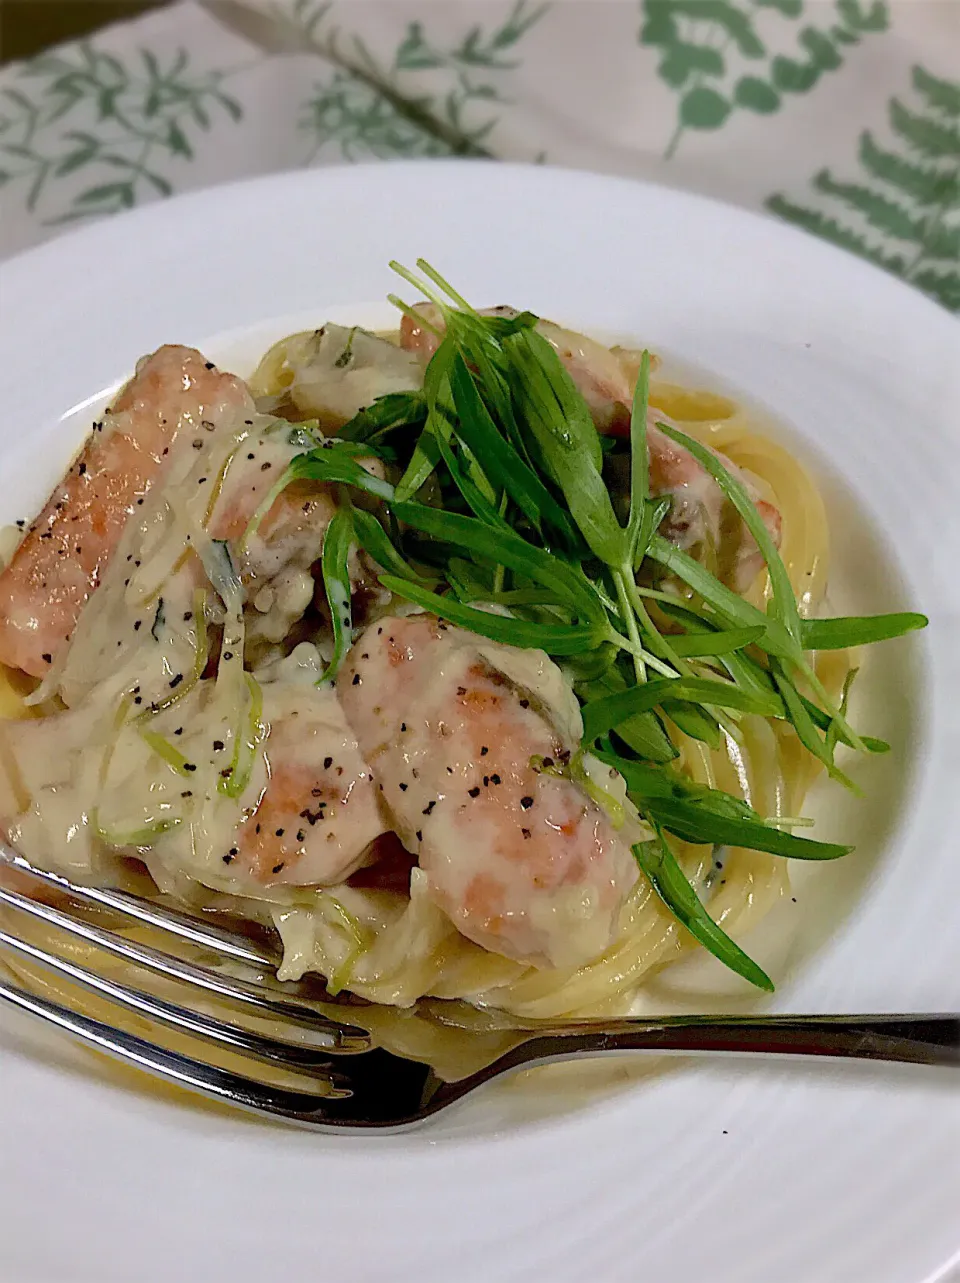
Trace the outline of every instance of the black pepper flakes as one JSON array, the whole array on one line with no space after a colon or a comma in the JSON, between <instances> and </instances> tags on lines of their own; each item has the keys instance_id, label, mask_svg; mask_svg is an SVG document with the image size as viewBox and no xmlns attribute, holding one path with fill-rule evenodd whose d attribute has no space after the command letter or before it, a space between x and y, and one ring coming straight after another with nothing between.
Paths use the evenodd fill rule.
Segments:
<instances>
[{"instance_id":1,"label":"black pepper flakes","mask_svg":"<svg viewBox=\"0 0 960 1283\"><path fill-rule=\"evenodd\" d=\"M436 800L431 800L425 808L423 809L422 814L425 816L430 816L436 804Z\"/></svg>"},{"instance_id":2,"label":"black pepper flakes","mask_svg":"<svg viewBox=\"0 0 960 1283\"><path fill-rule=\"evenodd\" d=\"M326 756L324 759L323 766L325 770L329 770L332 766L333 762L332 756Z\"/></svg>"},{"instance_id":3,"label":"black pepper flakes","mask_svg":"<svg viewBox=\"0 0 960 1283\"><path fill-rule=\"evenodd\" d=\"M214 751L223 751L224 747L224 742L218 739L213 741L213 747Z\"/></svg>"},{"instance_id":4,"label":"black pepper flakes","mask_svg":"<svg viewBox=\"0 0 960 1283\"><path fill-rule=\"evenodd\" d=\"M361 679L359 674L354 674L351 685L355 686L361 684Z\"/></svg>"},{"instance_id":5,"label":"black pepper flakes","mask_svg":"<svg viewBox=\"0 0 960 1283\"><path fill-rule=\"evenodd\" d=\"M488 746L482 746L480 750L480 756L486 756L489 751Z\"/></svg>"},{"instance_id":6,"label":"black pepper flakes","mask_svg":"<svg viewBox=\"0 0 960 1283\"><path fill-rule=\"evenodd\" d=\"M528 840L532 837L530 828L523 827L521 830L522 835L525 840Z\"/></svg>"},{"instance_id":7,"label":"black pepper flakes","mask_svg":"<svg viewBox=\"0 0 960 1283\"><path fill-rule=\"evenodd\" d=\"M529 700L524 698L519 701L520 707L524 709L528 709L530 704Z\"/></svg>"},{"instance_id":8,"label":"black pepper flakes","mask_svg":"<svg viewBox=\"0 0 960 1283\"><path fill-rule=\"evenodd\" d=\"M181 673L176 675L170 680L168 684L171 689L173 689L180 685L183 680L183 674Z\"/></svg>"},{"instance_id":9,"label":"black pepper flakes","mask_svg":"<svg viewBox=\"0 0 960 1283\"><path fill-rule=\"evenodd\" d=\"M52 653L43 653L41 657L45 663L50 664L52 661Z\"/></svg>"},{"instance_id":10,"label":"black pepper flakes","mask_svg":"<svg viewBox=\"0 0 960 1283\"><path fill-rule=\"evenodd\" d=\"M214 369L215 367L214 363L210 362L205 362L205 369L210 370Z\"/></svg>"},{"instance_id":11,"label":"black pepper flakes","mask_svg":"<svg viewBox=\"0 0 960 1283\"><path fill-rule=\"evenodd\" d=\"M281 827L275 831L275 836L280 837L284 835L285 830Z\"/></svg>"},{"instance_id":12,"label":"black pepper flakes","mask_svg":"<svg viewBox=\"0 0 960 1283\"><path fill-rule=\"evenodd\" d=\"M418 842L422 842L423 838L422 830L417 829L416 833L416 837Z\"/></svg>"},{"instance_id":13,"label":"black pepper flakes","mask_svg":"<svg viewBox=\"0 0 960 1283\"><path fill-rule=\"evenodd\" d=\"M406 792L409 786L406 782L402 782L398 785L400 790Z\"/></svg>"},{"instance_id":14,"label":"black pepper flakes","mask_svg":"<svg viewBox=\"0 0 960 1283\"><path fill-rule=\"evenodd\" d=\"M490 777L491 782L495 785L501 785L501 778L498 773L493 773Z\"/></svg>"},{"instance_id":15,"label":"black pepper flakes","mask_svg":"<svg viewBox=\"0 0 960 1283\"><path fill-rule=\"evenodd\" d=\"M475 798L479 796L480 790L480 786L475 786L468 790L468 793L471 798Z\"/></svg>"},{"instance_id":16,"label":"black pepper flakes","mask_svg":"<svg viewBox=\"0 0 960 1283\"><path fill-rule=\"evenodd\" d=\"M190 772L194 772L198 769L195 763L184 762L183 767L184 770Z\"/></svg>"},{"instance_id":17,"label":"black pepper flakes","mask_svg":"<svg viewBox=\"0 0 960 1283\"><path fill-rule=\"evenodd\" d=\"M532 796L527 795L521 798L521 807L525 810L529 809L533 806L534 800Z\"/></svg>"},{"instance_id":18,"label":"black pepper flakes","mask_svg":"<svg viewBox=\"0 0 960 1283\"><path fill-rule=\"evenodd\" d=\"M273 867L272 872L275 874L279 874L284 867L284 862L281 862L274 866Z\"/></svg>"},{"instance_id":19,"label":"black pepper flakes","mask_svg":"<svg viewBox=\"0 0 960 1283\"><path fill-rule=\"evenodd\" d=\"M78 475L82 476L86 474L87 468L86 463L82 462L78 465Z\"/></svg>"}]
</instances>

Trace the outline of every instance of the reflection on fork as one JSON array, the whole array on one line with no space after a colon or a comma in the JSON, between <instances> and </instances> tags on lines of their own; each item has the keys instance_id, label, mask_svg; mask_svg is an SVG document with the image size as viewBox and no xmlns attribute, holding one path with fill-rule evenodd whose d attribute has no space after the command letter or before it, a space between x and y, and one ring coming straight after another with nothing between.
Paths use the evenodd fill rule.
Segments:
<instances>
[{"instance_id":1,"label":"reflection on fork","mask_svg":"<svg viewBox=\"0 0 960 1283\"><path fill-rule=\"evenodd\" d=\"M259 1114L329 1130L401 1128L419 1122L507 1071L558 1060L623 1052L731 1053L871 1059L960 1066L960 1015L714 1017L692 1016L511 1028L493 1026L493 1033L457 1028L455 1014L444 1031L468 1049L474 1070L447 1082L425 1061L395 1054L377 1045L377 1008L312 996L309 985L281 984L271 978L279 957L270 946L127 892L77 886L64 877L34 868L8 848L1 848L0 945L17 976L26 975L29 988L0 978L0 998L115 1058L191 1090ZM142 989L108 974L118 966L148 980ZM146 934L168 941L172 952L135 937ZM42 991L52 986L33 982L45 976L53 977L54 996ZM8 929L13 919L27 931Z\"/></svg>"}]
</instances>

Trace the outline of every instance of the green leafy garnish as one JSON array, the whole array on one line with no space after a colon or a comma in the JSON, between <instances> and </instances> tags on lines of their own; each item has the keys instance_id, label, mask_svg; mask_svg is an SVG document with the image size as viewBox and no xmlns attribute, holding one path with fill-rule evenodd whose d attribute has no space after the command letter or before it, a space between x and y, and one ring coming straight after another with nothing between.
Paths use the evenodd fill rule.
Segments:
<instances>
[{"instance_id":1,"label":"green leafy garnish","mask_svg":"<svg viewBox=\"0 0 960 1283\"><path fill-rule=\"evenodd\" d=\"M358 545L364 549L374 561L388 573L420 583L424 578L397 550L378 519L372 514L360 508L354 508L352 514L354 533Z\"/></svg>"},{"instance_id":2,"label":"green leafy garnish","mask_svg":"<svg viewBox=\"0 0 960 1283\"><path fill-rule=\"evenodd\" d=\"M929 622L926 616L918 613L907 612L863 617L842 617L821 620L815 619L802 621L801 640L804 649L813 651L852 648L881 641L898 638L912 631L925 628Z\"/></svg>"},{"instance_id":3,"label":"green leafy garnish","mask_svg":"<svg viewBox=\"0 0 960 1283\"><path fill-rule=\"evenodd\" d=\"M690 703L730 708L767 717L783 716L783 702L772 694L768 696L739 688L735 684L714 679L678 677L672 680L650 681L624 691L587 704L583 710L585 741L591 742L634 714L647 711L662 704L664 698Z\"/></svg>"},{"instance_id":4,"label":"green leafy garnish","mask_svg":"<svg viewBox=\"0 0 960 1283\"><path fill-rule=\"evenodd\" d=\"M801 636L801 622L797 604L786 568L767 527L744 485L734 473L726 469L714 453L694 438L667 424L658 421L657 427L677 444L682 445L713 478L724 495L734 506L756 543L768 570L773 597L772 603L774 616L798 644Z\"/></svg>"},{"instance_id":5,"label":"green leafy garnish","mask_svg":"<svg viewBox=\"0 0 960 1283\"><path fill-rule=\"evenodd\" d=\"M722 929L710 916L687 879L658 826L654 825L656 836L654 840L636 844L632 849L639 865L657 894L678 921L711 953L732 970L762 990L773 993L774 985L769 977Z\"/></svg>"},{"instance_id":6,"label":"green leafy garnish","mask_svg":"<svg viewBox=\"0 0 960 1283\"><path fill-rule=\"evenodd\" d=\"M457 416L453 430L483 463L483 467L492 484L504 491L538 532L548 525L561 534L569 545L573 540L573 533L568 515L533 470L496 426L482 399L462 357L458 354L454 360L451 375L452 395Z\"/></svg>"},{"instance_id":7,"label":"green leafy garnish","mask_svg":"<svg viewBox=\"0 0 960 1283\"><path fill-rule=\"evenodd\" d=\"M639 865L664 903L702 944L750 983L771 990L771 981L713 921L684 874L667 840L758 850L789 859L826 860L843 856L850 848L790 832L800 821L767 820L739 797L697 784L675 768L681 732L714 748L742 739L739 722L754 716L789 723L804 748L849 789L857 787L834 760L841 744L858 752L886 752L884 741L859 735L849 721L849 677L838 705L829 697L809 659L810 652L851 647L900 636L927 623L914 613L828 620L803 619L775 541L737 471L696 439L664 422L657 427L708 474L756 544L770 576L771 600L766 612L752 605L717 577L718 553L705 542L699 561L659 532L673 501L650 492L650 354L642 355L631 411L629 506L623 525L605 479L624 459L622 442L600 440L587 403L533 314L481 316L422 258L415 272L391 265L439 309L436 324L394 300L439 337L420 392L388 394L357 414L334 440L297 456L257 511L248 539L284 487L300 479L332 484L359 500L344 503L326 533L320 564L333 622L334 655L326 676L335 676L350 639L348 556L355 543L381 568L380 583L392 594L469 632L506 645L540 648L562 661L583 708L584 746L622 774L631 801L657 835L634 848ZM363 467L362 455L378 451L397 466L395 486ZM370 497L383 507L371 513Z\"/></svg>"},{"instance_id":8,"label":"green leafy garnish","mask_svg":"<svg viewBox=\"0 0 960 1283\"><path fill-rule=\"evenodd\" d=\"M531 623L465 605L450 595L441 596L403 579L391 576L381 576L381 583L392 592L468 631L506 645L543 649L557 656L576 654L592 649L597 643L596 632L588 626L572 626Z\"/></svg>"},{"instance_id":9,"label":"green leafy garnish","mask_svg":"<svg viewBox=\"0 0 960 1283\"><path fill-rule=\"evenodd\" d=\"M344 506L339 508L331 519L324 534L321 558L321 569L333 638L333 654L329 664L320 680L329 680L335 677L352 639L352 618L349 555L354 536L353 515L349 507Z\"/></svg>"},{"instance_id":10,"label":"green leafy garnish","mask_svg":"<svg viewBox=\"0 0 960 1283\"><path fill-rule=\"evenodd\" d=\"M357 415L339 430L340 440L373 444L396 428L411 427L421 428L426 418L426 401L422 392L399 392L386 394L376 399L370 406L360 410Z\"/></svg>"}]
</instances>

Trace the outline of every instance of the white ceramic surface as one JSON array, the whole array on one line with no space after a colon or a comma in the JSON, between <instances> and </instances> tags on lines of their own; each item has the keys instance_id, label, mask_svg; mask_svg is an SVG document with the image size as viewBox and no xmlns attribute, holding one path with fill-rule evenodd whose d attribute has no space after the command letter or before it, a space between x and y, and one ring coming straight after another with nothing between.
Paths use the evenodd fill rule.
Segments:
<instances>
[{"instance_id":1,"label":"white ceramic surface","mask_svg":"<svg viewBox=\"0 0 960 1283\"><path fill-rule=\"evenodd\" d=\"M860 548L851 531L838 540L837 566L855 557L865 581L850 590L872 603L913 601L929 612L932 627L890 668L881 693L904 737L900 812L886 817L894 780L861 806L881 816L853 906L776 996L775 1010L960 1010L960 905L956 893L960 827L960 674L956 642L960 613L960 326L943 311L871 267L776 223L666 189L542 168L426 163L299 173L203 192L88 228L0 266L0 521L30 513L75 447L91 402L162 341L194 343L235 360L295 314L317 321L378 299L395 286L386 261L425 254L477 303L513 302L591 330L628 334L695 364L769 408L834 475L834 509L851 496L877 535ZM960 1084L950 1075L881 1067L698 1063L571 1107L569 1087L556 1108L526 1087L505 1085L406 1137L328 1137L278 1128L139 1090L139 1079L102 1076L96 1063L0 1010L0 1277L5 1283L306 1280L528 1283L931 1283L952 1278L960 1259Z\"/></svg>"}]
</instances>

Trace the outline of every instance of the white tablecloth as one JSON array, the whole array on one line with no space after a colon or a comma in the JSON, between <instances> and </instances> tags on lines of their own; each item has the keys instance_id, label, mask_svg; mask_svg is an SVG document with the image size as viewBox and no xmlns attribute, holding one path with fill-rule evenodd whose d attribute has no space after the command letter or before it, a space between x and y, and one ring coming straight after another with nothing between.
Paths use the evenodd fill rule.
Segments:
<instances>
[{"instance_id":1,"label":"white tablecloth","mask_svg":"<svg viewBox=\"0 0 960 1283\"><path fill-rule=\"evenodd\" d=\"M960 312L960 0L433 0L187 0L0 71L0 257L94 218L222 180L288 168L414 156L473 155L565 165L650 178L768 211L871 259Z\"/></svg>"}]
</instances>

